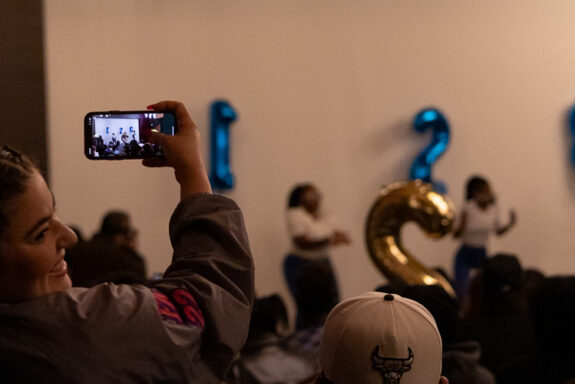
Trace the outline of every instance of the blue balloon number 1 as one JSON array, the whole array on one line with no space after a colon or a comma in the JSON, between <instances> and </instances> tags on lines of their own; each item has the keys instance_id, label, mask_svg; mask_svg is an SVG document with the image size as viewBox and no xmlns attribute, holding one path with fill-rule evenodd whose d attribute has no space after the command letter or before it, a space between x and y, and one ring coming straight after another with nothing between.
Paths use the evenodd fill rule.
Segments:
<instances>
[{"instance_id":1,"label":"blue balloon number 1","mask_svg":"<svg viewBox=\"0 0 575 384\"><path fill-rule=\"evenodd\" d=\"M570 112L569 117L570 132L571 132L573 139L574 137L571 149L571 161L574 166L575 166L575 106L573 106Z\"/></svg>"},{"instance_id":2,"label":"blue balloon number 1","mask_svg":"<svg viewBox=\"0 0 575 384\"><path fill-rule=\"evenodd\" d=\"M211 165L210 180L212 188L221 190L224 189L232 189L234 185L234 177L230 169L230 135L229 130L230 124L237 119L237 113L227 101L214 101L211 106Z\"/></svg>"}]
</instances>

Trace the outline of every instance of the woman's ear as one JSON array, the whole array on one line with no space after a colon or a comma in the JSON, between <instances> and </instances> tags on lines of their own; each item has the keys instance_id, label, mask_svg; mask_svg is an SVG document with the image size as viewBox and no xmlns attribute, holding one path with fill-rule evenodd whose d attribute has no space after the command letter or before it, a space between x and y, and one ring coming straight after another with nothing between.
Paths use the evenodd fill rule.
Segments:
<instances>
[{"instance_id":1,"label":"woman's ear","mask_svg":"<svg viewBox=\"0 0 575 384\"><path fill-rule=\"evenodd\" d=\"M441 376L439 382L439 384L449 384L449 380L444 376Z\"/></svg>"}]
</instances>

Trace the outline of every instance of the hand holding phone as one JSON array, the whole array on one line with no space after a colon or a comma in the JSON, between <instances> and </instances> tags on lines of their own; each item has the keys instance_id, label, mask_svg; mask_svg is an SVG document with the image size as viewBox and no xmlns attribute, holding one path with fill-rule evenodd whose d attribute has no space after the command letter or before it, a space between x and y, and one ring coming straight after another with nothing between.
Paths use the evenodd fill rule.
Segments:
<instances>
[{"instance_id":1,"label":"hand holding phone","mask_svg":"<svg viewBox=\"0 0 575 384\"><path fill-rule=\"evenodd\" d=\"M174 113L170 111L109 111L105 112L89 112L84 119L84 155L91 160L108 160L139 159L163 156L162 149L157 143L153 143L151 139L153 132L160 132L167 135L175 135L177 128L177 122Z\"/></svg>"},{"instance_id":2,"label":"hand holding phone","mask_svg":"<svg viewBox=\"0 0 575 384\"><path fill-rule=\"evenodd\" d=\"M142 160L143 165L150 167L172 167L177 181L180 185L181 199L183 200L193 195L200 193L210 193L212 192L206 168L204 164L200 141L200 133L197 126L191 117L183 103L176 101L162 101L147 107L154 110L172 111L176 117L178 124L178 132L173 136L161 134L153 134L154 142L160 143L165 150L165 157L149 157Z\"/></svg>"}]
</instances>

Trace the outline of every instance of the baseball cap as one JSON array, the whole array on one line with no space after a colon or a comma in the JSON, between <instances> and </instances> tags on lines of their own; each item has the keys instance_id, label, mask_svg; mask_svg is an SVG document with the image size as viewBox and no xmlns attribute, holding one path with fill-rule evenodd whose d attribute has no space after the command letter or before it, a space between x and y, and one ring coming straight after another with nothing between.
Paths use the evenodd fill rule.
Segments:
<instances>
[{"instance_id":1,"label":"baseball cap","mask_svg":"<svg viewBox=\"0 0 575 384\"><path fill-rule=\"evenodd\" d=\"M331 311L326 321L321 343L319 360L324 376L334 384L381 384L385 383L408 384L438 384L441 375L442 349L442 340L433 317L421 304L398 295L379 292L370 292L359 296L342 301Z\"/></svg>"}]
</instances>

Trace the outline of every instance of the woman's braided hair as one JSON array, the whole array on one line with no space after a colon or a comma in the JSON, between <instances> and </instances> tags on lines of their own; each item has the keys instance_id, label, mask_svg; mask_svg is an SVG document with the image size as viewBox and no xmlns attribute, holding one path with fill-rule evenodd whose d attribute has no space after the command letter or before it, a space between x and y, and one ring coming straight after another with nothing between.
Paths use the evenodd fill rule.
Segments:
<instances>
[{"instance_id":1,"label":"woman's braided hair","mask_svg":"<svg viewBox=\"0 0 575 384\"><path fill-rule=\"evenodd\" d=\"M6 207L9 201L25 191L26 183L37 169L36 165L32 161L31 159L17 151L7 146L3 146L0 150L0 236L8 224L8 220L5 214Z\"/></svg>"}]
</instances>

